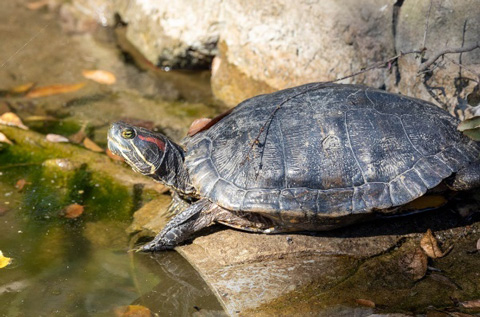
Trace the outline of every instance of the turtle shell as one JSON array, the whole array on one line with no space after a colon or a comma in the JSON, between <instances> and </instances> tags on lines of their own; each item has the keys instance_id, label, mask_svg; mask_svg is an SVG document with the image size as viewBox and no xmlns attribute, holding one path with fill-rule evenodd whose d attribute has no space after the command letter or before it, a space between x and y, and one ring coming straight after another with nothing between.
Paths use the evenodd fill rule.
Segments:
<instances>
[{"instance_id":1,"label":"turtle shell","mask_svg":"<svg viewBox=\"0 0 480 317\"><path fill-rule=\"evenodd\" d=\"M291 216L290 218L310 216L333 217L367 213L373 210L389 210L393 207L408 203L437 185L445 178L477 159L480 151L477 144L456 130L458 121L446 112L428 102L361 86L316 83L297 87L248 99L237 106L232 112L210 128L184 140L187 151L185 163L193 185L202 197L206 197L229 210Z\"/></svg>"}]
</instances>

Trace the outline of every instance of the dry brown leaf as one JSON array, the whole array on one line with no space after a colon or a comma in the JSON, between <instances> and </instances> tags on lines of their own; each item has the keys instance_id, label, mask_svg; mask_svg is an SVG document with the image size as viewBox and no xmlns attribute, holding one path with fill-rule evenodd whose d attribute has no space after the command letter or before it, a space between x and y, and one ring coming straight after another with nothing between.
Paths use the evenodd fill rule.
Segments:
<instances>
[{"instance_id":1,"label":"dry brown leaf","mask_svg":"<svg viewBox=\"0 0 480 317\"><path fill-rule=\"evenodd\" d=\"M443 252L440 248L437 240L430 229L428 229L426 233L423 236L420 242L420 245L428 257L433 258L433 259L443 257L446 253Z\"/></svg>"},{"instance_id":2,"label":"dry brown leaf","mask_svg":"<svg viewBox=\"0 0 480 317\"><path fill-rule=\"evenodd\" d=\"M0 205L0 216L1 216L7 213L10 209L7 208L7 207Z\"/></svg>"},{"instance_id":3,"label":"dry brown leaf","mask_svg":"<svg viewBox=\"0 0 480 317\"><path fill-rule=\"evenodd\" d=\"M0 116L0 124L18 127L23 129L28 130L28 127L26 127L18 116L14 113L10 112L6 112Z\"/></svg>"},{"instance_id":4,"label":"dry brown leaf","mask_svg":"<svg viewBox=\"0 0 480 317\"><path fill-rule=\"evenodd\" d=\"M188 136L193 136L207 126L212 120L213 119L205 118L201 118L193 121L187 133Z\"/></svg>"},{"instance_id":5,"label":"dry brown leaf","mask_svg":"<svg viewBox=\"0 0 480 317\"><path fill-rule=\"evenodd\" d=\"M74 92L84 87L86 83L79 83L75 84L60 84L40 87L32 89L31 91L26 94L26 97L31 98L35 98L48 96L65 93Z\"/></svg>"},{"instance_id":6,"label":"dry brown leaf","mask_svg":"<svg viewBox=\"0 0 480 317\"><path fill-rule=\"evenodd\" d=\"M97 144L87 137L83 140L83 145L88 149L95 152L103 152L104 150L100 147Z\"/></svg>"},{"instance_id":7,"label":"dry brown leaf","mask_svg":"<svg viewBox=\"0 0 480 317\"><path fill-rule=\"evenodd\" d=\"M428 275L429 279L431 279L443 284L453 289L461 289L458 284L456 284L453 280L446 276L438 273L432 273Z\"/></svg>"},{"instance_id":8,"label":"dry brown leaf","mask_svg":"<svg viewBox=\"0 0 480 317\"><path fill-rule=\"evenodd\" d=\"M116 82L116 78L114 74L108 71L102 70L82 70L82 75L86 78L94 81L101 84L111 85L115 83Z\"/></svg>"},{"instance_id":9,"label":"dry brown leaf","mask_svg":"<svg viewBox=\"0 0 480 317\"><path fill-rule=\"evenodd\" d=\"M69 138L71 142L79 144L86 138L86 135L84 131L82 130L81 130L76 133L70 136Z\"/></svg>"},{"instance_id":10,"label":"dry brown leaf","mask_svg":"<svg viewBox=\"0 0 480 317\"><path fill-rule=\"evenodd\" d=\"M16 182L15 187L18 191L20 191L26 186L24 185L31 184L24 179L20 179Z\"/></svg>"},{"instance_id":11,"label":"dry brown leaf","mask_svg":"<svg viewBox=\"0 0 480 317\"><path fill-rule=\"evenodd\" d=\"M9 91L10 94L19 95L17 94L22 94L26 93L35 86L35 83L28 83L26 84L21 85L11 88Z\"/></svg>"},{"instance_id":12,"label":"dry brown leaf","mask_svg":"<svg viewBox=\"0 0 480 317\"><path fill-rule=\"evenodd\" d=\"M415 281L419 280L424 277L427 271L428 258L420 248L417 248L416 250L405 255L400 261L400 269L404 271L411 278Z\"/></svg>"},{"instance_id":13,"label":"dry brown leaf","mask_svg":"<svg viewBox=\"0 0 480 317\"><path fill-rule=\"evenodd\" d=\"M38 1L30 2L25 5L28 9L33 10L38 10L48 5L49 4L49 0L40 0Z\"/></svg>"},{"instance_id":14,"label":"dry brown leaf","mask_svg":"<svg viewBox=\"0 0 480 317\"><path fill-rule=\"evenodd\" d=\"M124 161L124 159L120 156L117 155L113 153L108 149L106 151L107 156L114 160L119 161Z\"/></svg>"},{"instance_id":15,"label":"dry brown leaf","mask_svg":"<svg viewBox=\"0 0 480 317\"><path fill-rule=\"evenodd\" d=\"M46 140L53 143L69 142L69 139L61 135L55 134L47 134L46 136Z\"/></svg>"},{"instance_id":16,"label":"dry brown leaf","mask_svg":"<svg viewBox=\"0 0 480 317\"><path fill-rule=\"evenodd\" d=\"M373 301L365 299L355 299L356 303L362 306L373 308L375 308L376 305L375 304Z\"/></svg>"},{"instance_id":17,"label":"dry brown leaf","mask_svg":"<svg viewBox=\"0 0 480 317\"><path fill-rule=\"evenodd\" d=\"M460 302L460 305L466 308L480 308L480 299L476 299L478 300L464 301L466 302Z\"/></svg>"},{"instance_id":18,"label":"dry brown leaf","mask_svg":"<svg viewBox=\"0 0 480 317\"><path fill-rule=\"evenodd\" d=\"M64 209L62 213L63 214L65 218L67 218L71 219L76 218L83 214L84 210L84 206L77 204L71 204Z\"/></svg>"},{"instance_id":19,"label":"dry brown leaf","mask_svg":"<svg viewBox=\"0 0 480 317\"><path fill-rule=\"evenodd\" d=\"M0 133L0 142L5 143L12 145L13 145L13 142L8 139L1 131Z\"/></svg>"},{"instance_id":20,"label":"dry brown leaf","mask_svg":"<svg viewBox=\"0 0 480 317\"><path fill-rule=\"evenodd\" d=\"M479 238L476 245L477 249L478 250L480 251L480 240Z\"/></svg>"},{"instance_id":21,"label":"dry brown leaf","mask_svg":"<svg viewBox=\"0 0 480 317\"><path fill-rule=\"evenodd\" d=\"M45 121L59 121L59 119L52 116L44 115L46 116L39 115L35 115L33 116L29 116L25 118L24 119L25 122Z\"/></svg>"},{"instance_id":22,"label":"dry brown leaf","mask_svg":"<svg viewBox=\"0 0 480 317\"><path fill-rule=\"evenodd\" d=\"M139 305L128 305L130 306L125 306L119 307L115 309L115 316L120 317L148 317L152 316L151 312L147 307Z\"/></svg>"},{"instance_id":23,"label":"dry brown leaf","mask_svg":"<svg viewBox=\"0 0 480 317\"><path fill-rule=\"evenodd\" d=\"M10 264L12 259L4 256L1 250L0 252L0 268L3 268Z\"/></svg>"}]
</instances>

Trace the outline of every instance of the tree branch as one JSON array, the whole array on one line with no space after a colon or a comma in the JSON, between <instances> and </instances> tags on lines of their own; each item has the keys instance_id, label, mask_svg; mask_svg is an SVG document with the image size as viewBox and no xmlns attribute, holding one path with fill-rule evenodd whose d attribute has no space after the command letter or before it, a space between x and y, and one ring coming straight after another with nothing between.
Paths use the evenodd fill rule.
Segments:
<instances>
[{"instance_id":1,"label":"tree branch","mask_svg":"<svg viewBox=\"0 0 480 317\"><path fill-rule=\"evenodd\" d=\"M389 65L401 57L406 55L413 54L420 54L425 50L421 49L423 50L414 50L405 52L401 52L395 56L383 61L374 64L366 68L359 71L346 76L329 81L323 82L324 83L333 83L353 77L377 68L383 67L387 65Z\"/></svg>"},{"instance_id":2,"label":"tree branch","mask_svg":"<svg viewBox=\"0 0 480 317\"><path fill-rule=\"evenodd\" d=\"M480 43L478 42L473 44L469 46L457 48L447 48L438 52L433 56L430 58L425 62L421 64L419 68L418 73L421 73L425 71L441 57L447 54L451 54L469 52L474 50L478 48L480 48Z\"/></svg>"}]
</instances>

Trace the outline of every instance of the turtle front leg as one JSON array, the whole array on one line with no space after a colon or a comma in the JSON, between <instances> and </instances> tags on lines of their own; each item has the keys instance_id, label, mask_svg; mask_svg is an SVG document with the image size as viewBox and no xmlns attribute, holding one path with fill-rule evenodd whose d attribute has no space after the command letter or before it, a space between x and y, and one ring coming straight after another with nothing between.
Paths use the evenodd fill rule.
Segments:
<instances>
[{"instance_id":1,"label":"turtle front leg","mask_svg":"<svg viewBox=\"0 0 480 317\"><path fill-rule=\"evenodd\" d=\"M192 234L214 223L215 217L213 212L216 208L218 206L207 199L201 199L191 205L182 212L175 216L155 238L150 242L142 246L140 250L150 252L172 249L182 242L189 238Z\"/></svg>"}]
</instances>

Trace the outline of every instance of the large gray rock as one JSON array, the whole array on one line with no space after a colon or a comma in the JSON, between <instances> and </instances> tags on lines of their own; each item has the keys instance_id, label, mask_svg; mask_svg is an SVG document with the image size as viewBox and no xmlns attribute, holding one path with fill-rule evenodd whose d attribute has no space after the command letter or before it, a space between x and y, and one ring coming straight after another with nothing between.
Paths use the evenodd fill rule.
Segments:
<instances>
[{"instance_id":1,"label":"large gray rock","mask_svg":"<svg viewBox=\"0 0 480 317\"><path fill-rule=\"evenodd\" d=\"M217 53L217 42L221 41L219 56L213 68L212 84L216 96L231 106L253 95L314 81L333 80L392 55L394 50L391 22L394 0L365 0L360 3L347 0L312 1L308 0L296 1L278 0L271 2L263 2L206 0L193 2L184 0L176 1L115 0L100 6L99 0L75 1L62 7L65 17L69 11L84 13L104 24L112 24L116 13L128 24L127 38L153 63L162 67L178 68L201 67L209 64ZM358 82L377 87L383 86L385 79L382 71L376 70L346 81ZM70 27L78 24L69 22Z\"/></svg>"},{"instance_id":2,"label":"large gray rock","mask_svg":"<svg viewBox=\"0 0 480 317\"><path fill-rule=\"evenodd\" d=\"M128 24L127 37L153 64L168 68L191 68L208 66L214 57L212 68L212 89L217 98L232 106L251 96L309 82L334 80L356 72L392 57L401 52L426 48L424 57L428 58L448 47L468 46L477 41L480 28L480 7L477 0L460 1L366 0L360 2L351 0L297 1L278 0L267 2L205 0L193 2L184 0L177 1L117 0L106 2L99 0L76 0L62 6L64 22L70 29L88 30L92 26L89 18L83 21L77 16L81 13L105 25L114 23L116 13ZM455 108L460 109L460 117L468 107L465 100L472 91L479 69L480 49L472 52L447 56L467 66L460 71L459 66L448 60L441 62L431 76L416 75L422 60L416 55L401 56L393 67L377 68L342 81L348 83L360 83L434 101L453 113ZM427 20L429 25L425 43L423 39ZM469 100L480 99L470 95Z\"/></svg>"},{"instance_id":3,"label":"large gray rock","mask_svg":"<svg viewBox=\"0 0 480 317\"><path fill-rule=\"evenodd\" d=\"M162 67L177 68L192 68L209 65L216 52L216 46L222 25L220 16L222 7L220 0L213 0L191 1L186 0L174 1L163 0L157 1L144 1L116 0L117 4L116 9L122 20L128 23L127 37L151 62Z\"/></svg>"},{"instance_id":4,"label":"large gray rock","mask_svg":"<svg viewBox=\"0 0 480 317\"><path fill-rule=\"evenodd\" d=\"M350 74L367 66L391 56L394 52L391 22L394 1L377 0L355 1L344 0L312 1L293 1L279 0L271 2L253 2L237 0L224 2L225 28L220 37L220 60L214 63L212 78L213 93L232 106L245 98L261 93L311 82L333 80ZM382 86L385 80L383 71L375 70L345 81L365 84L376 87ZM243 80L251 81L256 84L248 85L242 84Z\"/></svg>"},{"instance_id":5,"label":"large gray rock","mask_svg":"<svg viewBox=\"0 0 480 317\"><path fill-rule=\"evenodd\" d=\"M428 16L430 1L424 1L406 0L400 8L396 28L395 47L397 52L406 52L421 49L425 44L425 60L448 48L456 48L467 47L479 42L480 26L480 4L477 0L455 1L432 1L429 19ZM480 73L480 48L472 51L459 54L448 54L446 58L439 59L437 64L429 68L434 70L432 75L421 76L417 75L421 61L416 55L403 56L398 62L398 74L393 74L387 86L389 90L435 102L451 112L461 117L468 107L466 103L467 95L472 92ZM425 37L425 31L428 19L428 29ZM463 64L465 68L461 68L456 63ZM471 106L477 106L472 101Z\"/></svg>"},{"instance_id":6,"label":"large gray rock","mask_svg":"<svg viewBox=\"0 0 480 317\"><path fill-rule=\"evenodd\" d=\"M118 16L122 22L128 23L127 37L151 63L167 69L174 68L191 68L204 67L211 64L213 56L217 53L216 46L223 24L221 20L222 0L208 0L196 1L180 0L176 1L160 0L153 1L145 0L75 0L70 2L63 4L60 10L64 28L71 32L82 32L91 30L91 19L95 20L102 25L115 25Z\"/></svg>"}]
</instances>

